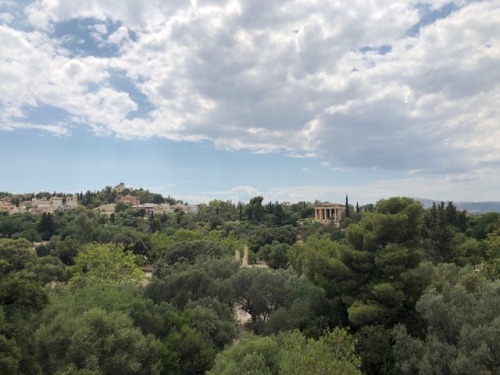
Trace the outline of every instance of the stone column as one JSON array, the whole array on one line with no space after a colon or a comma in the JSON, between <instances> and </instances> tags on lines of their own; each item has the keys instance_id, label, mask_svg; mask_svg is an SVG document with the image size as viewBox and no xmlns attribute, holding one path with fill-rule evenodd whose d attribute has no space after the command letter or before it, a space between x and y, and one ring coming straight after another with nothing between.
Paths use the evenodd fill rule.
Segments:
<instances>
[{"instance_id":1,"label":"stone column","mask_svg":"<svg viewBox=\"0 0 500 375\"><path fill-rule=\"evenodd\" d=\"M244 248L244 252L242 262L242 267L248 267L249 263L248 247L245 244Z\"/></svg>"},{"instance_id":2,"label":"stone column","mask_svg":"<svg viewBox=\"0 0 500 375\"><path fill-rule=\"evenodd\" d=\"M240 262L240 252L239 250L235 250L235 260L238 262Z\"/></svg>"}]
</instances>

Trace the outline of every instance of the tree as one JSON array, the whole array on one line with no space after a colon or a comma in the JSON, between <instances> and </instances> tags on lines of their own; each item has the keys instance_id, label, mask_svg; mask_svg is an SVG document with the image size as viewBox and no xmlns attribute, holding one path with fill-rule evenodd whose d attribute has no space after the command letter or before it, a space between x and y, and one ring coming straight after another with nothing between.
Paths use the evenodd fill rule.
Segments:
<instances>
[{"instance_id":1,"label":"tree","mask_svg":"<svg viewBox=\"0 0 500 375\"><path fill-rule=\"evenodd\" d=\"M197 257L220 257L227 254L228 250L218 243L206 240L195 240L197 241L185 242L174 245L163 258L166 263L170 265L183 261L187 262L194 263Z\"/></svg>"},{"instance_id":2,"label":"tree","mask_svg":"<svg viewBox=\"0 0 500 375\"><path fill-rule=\"evenodd\" d=\"M252 375L262 374L277 375L312 374L312 375L331 374L360 375L359 366L360 361L354 351L355 340L344 330L338 328L333 331L327 332L317 340L307 339L299 331L284 332L277 335L262 337L247 334L239 342L225 350L216 357L214 366L208 374L239 375L239 374Z\"/></svg>"},{"instance_id":3,"label":"tree","mask_svg":"<svg viewBox=\"0 0 500 375\"><path fill-rule=\"evenodd\" d=\"M217 355L215 359L214 365L207 375L269 375L278 374L279 368L279 357L281 350L279 343L275 336L265 337L261 337L250 334L245 334L238 342Z\"/></svg>"},{"instance_id":4,"label":"tree","mask_svg":"<svg viewBox=\"0 0 500 375\"><path fill-rule=\"evenodd\" d=\"M450 374L457 375L489 373L497 375L500 371L500 318L498 306L498 297L500 293L500 282L492 281L483 278L469 266L461 269L453 265L441 264L435 270L437 278L418 301L416 308L428 325L422 339L408 334L404 325L398 325L393 329L397 369L402 374L427 373L425 374Z\"/></svg>"},{"instance_id":5,"label":"tree","mask_svg":"<svg viewBox=\"0 0 500 375\"><path fill-rule=\"evenodd\" d=\"M236 302L238 303L242 310L250 314L253 323L261 323L266 322L272 312L284 305L288 295L292 290L291 280L294 276L290 273L280 270L272 271L267 269L251 267L242 269L231 277L231 281L233 288Z\"/></svg>"},{"instance_id":6,"label":"tree","mask_svg":"<svg viewBox=\"0 0 500 375\"><path fill-rule=\"evenodd\" d=\"M348 194L346 194L345 205L345 218L350 217L350 211L348 199Z\"/></svg>"},{"instance_id":7,"label":"tree","mask_svg":"<svg viewBox=\"0 0 500 375\"><path fill-rule=\"evenodd\" d=\"M320 287L313 284L303 276L296 279L292 279L292 289L283 305L271 313L268 320L263 328L263 333L266 334L278 333L282 331L286 331L299 330L308 337L318 337L331 325L335 325L336 314L326 297L325 291Z\"/></svg>"},{"instance_id":8,"label":"tree","mask_svg":"<svg viewBox=\"0 0 500 375\"><path fill-rule=\"evenodd\" d=\"M193 302L208 297L214 298L228 305L232 304L234 294L230 279L230 277L239 271L239 263L229 258L216 259L212 258L208 259L200 258L193 265L186 262L177 264L171 267L163 265L156 266L155 277L145 288L145 295L156 303L168 302L180 309L184 309L188 302Z\"/></svg>"},{"instance_id":9,"label":"tree","mask_svg":"<svg viewBox=\"0 0 500 375\"><path fill-rule=\"evenodd\" d=\"M235 339L239 329L231 306L224 304L213 298L208 297L196 300L191 302L186 305L193 327L203 334L205 338L209 340L220 350L231 343Z\"/></svg>"},{"instance_id":10,"label":"tree","mask_svg":"<svg viewBox=\"0 0 500 375\"><path fill-rule=\"evenodd\" d=\"M159 374L161 369L161 343L151 335L143 335L139 328L134 327L130 318L122 312L107 312L98 308L94 308L75 316L71 312L61 311L49 321L38 329L34 336L38 360L46 374L55 374L58 370L67 369L69 364L79 369L94 371L104 374Z\"/></svg>"},{"instance_id":11,"label":"tree","mask_svg":"<svg viewBox=\"0 0 500 375\"><path fill-rule=\"evenodd\" d=\"M336 327L333 331L327 332L317 340L311 339L305 340L298 337L297 341L285 348L280 364L280 374L292 375L313 374L311 375L333 374L356 375L362 375L359 369L361 361L359 357L355 354L355 339L344 330Z\"/></svg>"},{"instance_id":12,"label":"tree","mask_svg":"<svg viewBox=\"0 0 500 375\"><path fill-rule=\"evenodd\" d=\"M37 260L31 249L30 243L24 239L15 240L7 239L0 239L0 372L8 374L21 373L37 373L38 367L33 357L31 334L31 321L46 305L48 301L47 293L40 285L35 276L29 269Z\"/></svg>"},{"instance_id":13,"label":"tree","mask_svg":"<svg viewBox=\"0 0 500 375\"><path fill-rule=\"evenodd\" d=\"M262 196L258 196L251 199L250 200L249 204L245 207L245 211L248 221L252 223L260 223L263 221L264 217L264 208L262 204L263 198Z\"/></svg>"},{"instance_id":14,"label":"tree","mask_svg":"<svg viewBox=\"0 0 500 375\"><path fill-rule=\"evenodd\" d=\"M421 204L409 198L403 198L397 197L377 202L374 213L364 216L359 224L350 225L347 230L347 241L354 247L359 250L364 250L373 251L378 248L382 248L390 244L397 244L409 247L416 247L420 246L422 241L421 230L422 220L424 211Z\"/></svg>"},{"instance_id":15,"label":"tree","mask_svg":"<svg viewBox=\"0 0 500 375\"><path fill-rule=\"evenodd\" d=\"M484 273L493 280L497 280L500 279L500 229L495 232L488 235L485 241L486 249L486 256L487 260L483 264Z\"/></svg>"},{"instance_id":16,"label":"tree","mask_svg":"<svg viewBox=\"0 0 500 375\"><path fill-rule=\"evenodd\" d=\"M285 243L280 243L275 240L272 244L268 244L262 247L259 251L259 258L265 261L268 266L274 269L286 269L288 266L288 252L291 246Z\"/></svg>"},{"instance_id":17,"label":"tree","mask_svg":"<svg viewBox=\"0 0 500 375\"><path fill-rule=\"evenodd\" d=\"M125 252L123 246L118 244L101 244L93 243L85 246L75 259L75 274L72 278L72 282L83 281L89 283L101 283L106 282L117 283L125 281L141 281L145 278L141 268L137 265L135 256L130 252Z\"/></svg>"},{"instance_id":18,"label":"tree","mask_svg":"<svg viewBox=\"0 0 500 375\"><path fill-rule=\"evenodd\" d=\"M459 232L459 219L456 208L450 201L446 207L443 201L439 205L433 204L431 208L425 213L423 235L425 248L429 258L434 264L454 262L458 264L464 264L463 254L460 253L460 245L464 240L464 235Z\"/></svg>"},{"instance_id":19,"label":"tree","mask_svg":"<svg viewBox=\"0 0 500 375\"><path fill-rule=\"evenodd\" d=\"M4 314L2 306L0 306L0 373L8 375L14 375L18 374L19 364L21 360L21 354L19 349L16 344L15 340L7 338L3 333L5 330L5 321Z\"/></svg>"},{"instance_id":20,"label":"tree","mask_svg":"<svg viewBox=\"0 0 500 375\"><path fill-rule=\"evenodd\" d=\"M43 240L47 241L48 240L55 234L56 229L56 225L53 219L53 215L50 213L44 213L46 212L42 213L41 219L38 226L38 231Z\"/></svg>"}]
</instances>

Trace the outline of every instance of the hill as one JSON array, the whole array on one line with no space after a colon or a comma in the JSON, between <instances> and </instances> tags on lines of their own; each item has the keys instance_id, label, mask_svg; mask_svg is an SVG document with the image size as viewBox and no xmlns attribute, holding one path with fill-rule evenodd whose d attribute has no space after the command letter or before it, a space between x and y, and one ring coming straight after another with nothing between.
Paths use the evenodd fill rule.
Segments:
<instances>
[{"instance_id":1,"label":"hill","mask_svg":"<svg viewBox=\"0 0 500 375\"><path fill-rule=\"evenodd\" d=\"M461 210L465 210L471 213L500 212L500 202L492 201L486 202L453 202L457 209ZM431 207L433 202L437 204L441 202L441 200L436 200L421 198L413 198L421 203L426 208ZM445 201L446 204L449 201Z\"/></svg>"}]
</instances>

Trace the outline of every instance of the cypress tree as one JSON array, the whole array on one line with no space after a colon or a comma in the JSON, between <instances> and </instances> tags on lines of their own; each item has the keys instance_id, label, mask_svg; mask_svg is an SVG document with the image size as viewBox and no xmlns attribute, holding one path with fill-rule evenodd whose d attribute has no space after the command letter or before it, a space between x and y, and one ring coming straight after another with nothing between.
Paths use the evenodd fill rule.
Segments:
<instances>
[{"instance_id":1,"label":"cypress tree","mask_svg":"<svg viewBox=\"0 0 500 375\"><path fill-rule=\"evenodd\" d=\"M345 209L345 216L348 217L350 216L349 207L348 198L348 194L346 193Z\"/></svg>"}]
</instances>

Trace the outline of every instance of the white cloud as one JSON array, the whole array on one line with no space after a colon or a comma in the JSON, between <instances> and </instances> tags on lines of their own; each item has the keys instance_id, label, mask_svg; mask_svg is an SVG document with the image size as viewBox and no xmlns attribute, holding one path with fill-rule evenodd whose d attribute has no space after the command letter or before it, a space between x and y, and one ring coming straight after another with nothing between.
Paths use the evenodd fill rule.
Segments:
<instances>
[{"instance_id":1,"label":"white cloud","mask_svg":"<svg viewBox=\"0 0 500 375\"><path fill-rule=\"evenodd\" d=\"M493 201L498 200L498 191L500 191L500 182L497 169L491 168L484 168L470 173L447 175L409 175L405 178L385 179L360 185L348 183L327 186L323 185L305 185L290 187L279 187L263 189L249 186L240 187L218 192L208 191L200 194L180 197L193 203L207 202L214 198L236 202L240 201L248 203L251 198L259 195L264 197L265 202L271 202L327 201L343 203L347 193L351 203L359 202L359 204L375 203L380 199L398 196L405 196L415 198L425 198L439 200L451 200L456 202L465 201ZM456 188L459 183L461 189Z\"/></svg>"},{"instance_id":2,"label":"white cloud","mask_svg":"<svg viewBox=\"0 0 500 375\"><path fill-rule=\"evenodd\" d=\"M327 164L348 168L361 167L446 173L466 173L500 162L500 115L498 107L500 96L500 7L498 1L478 2L455 1L456 10L443 19L422 27L418 36L411 36L409 30L420 21L422 3L390 0L338 2L294 0L279 2L242 0L122 2L61 0L36 0L26 10L26 15L36 30L28 32L0 25L0 104L3 114L2 121L20 122L25 107L46 104L59 108L98 132L128 138L160 136L174 140L211 140L218 148L318 156ZM111 20L120 27L105 39L108 28L100 21L94 31L105 41L119 46L119 55L110 57L76 57L53 36L53 24L75 18L92 18L102 21ZM135 94L112 84L111 75L116 70L123 72L133 88L147 99L151 107L144 114L132 118L130 114L142 108ZM438 0L425 3L429 9L439 9L450 2ZM384 45L385 54L376 52Z\"/></svg>"},{"instance_id":3,"label":"white cloud","mask_svg":"<svg viewBox=\"0 0 500 375\"><path fill-rule=\"evenodd\" d=\"M49 133L53 135L60 136L69 136L71 133L67 126L61 123L57 124L46 124L42 125L25 122L16 122L18 123L10 122L6 123L0 120L0 130L7 131L13 131L17 129L34 129Z\"/></svg>"}]
</instances>

